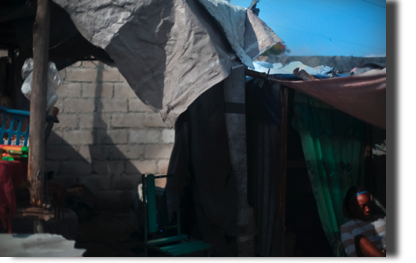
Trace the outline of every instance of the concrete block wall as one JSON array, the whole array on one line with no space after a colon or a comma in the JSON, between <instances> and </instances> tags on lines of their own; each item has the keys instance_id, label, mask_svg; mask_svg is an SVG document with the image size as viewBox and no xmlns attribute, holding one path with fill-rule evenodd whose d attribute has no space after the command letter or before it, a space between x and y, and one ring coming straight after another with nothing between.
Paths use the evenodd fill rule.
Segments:
<instances>
[{"instance_id":1,"label":"concrete block wall","mask_svg":"<svg viewBox=\"0 0 416 263\"><path fill-rule=\"evenodd\" d=\"M76 183L83 183L96 194L99 208L126 207L130 205L133 189L137 189L137 185L141 182L141 173L166 174L174 141L174 129L167 128L159 115L151 110L140 101L117 69L96 61L85 61L76 63L60 72L64 81L57 91L59 99L55 106L59 108L58 116L60 123L55 125L46 147L46 171L55 171L54 180L68 187ZM158 186L163 187L167 181L159 181Z\"/></svg>"}]
</instances>

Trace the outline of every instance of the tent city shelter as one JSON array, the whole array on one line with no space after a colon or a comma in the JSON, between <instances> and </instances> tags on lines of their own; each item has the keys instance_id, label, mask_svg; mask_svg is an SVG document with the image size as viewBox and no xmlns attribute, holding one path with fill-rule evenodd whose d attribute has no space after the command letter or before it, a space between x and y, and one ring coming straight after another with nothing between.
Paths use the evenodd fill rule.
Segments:
<instances>
[{"instance_id":1,"label":"tent city shelter","mask_svg":"<svg viewBox=\"0 0 416 263\"><path fill-rule=\"evenodd\" d=\"M323 159L307 160L301 153L315 148L305 148L308 139L314 145L319 135L338 135L339 129L329 130L324 126L316 126L313 121L326 124L320 116L329 116L326 123L332 128L338 125L331 122L340 114L354 127L340 127L352 138L360 138L362 142L353 146L350 154L356 159L370 160L371 155L368 149L372 131L369 127L385 130L386 73L319 80L289 80L272 76L265 77L246 70L254 67L252 61L265 50L282 41L275 33L250 10L232 5L226 1L206 0L177 1L152 1L82 2L67 0L53 1L14 1L3 4L0 18L2 39L0 45L9 51L11 62L8 92L16 109L25 102L19 92L21 84L20 69L27 58L34 57L34 69L38 70L39 77L34 82L33 90L45 83L44 73L46 61L54 61L59 70L81 60L98 60L118 68L136 94L146 105L159 114L164 122L175 128L176 136L168 173L177 175L168 180L166 191L168 218L173 218L175 196L188 198L188 206L196 223L187 230L190 234L197 229L198 235L208 242L213 243L218 255L222 253L221 248L231 248L233 242L237 244L236 253L241 256L283 256L285 246L291 238L287 230L287 192L295 187L288 188L290 169L302 169L309 175L320 221L323 226L321 238L327 242L331 253L340 255L339 225L342 221L339 214L330 215L335 208L324 209L325 202L338 202L348 187L363 179L371 187L371 162L359 163L360 173L354 163L344 163L344 170L356 172L354 180L340 182L311 180L314 169L320 173L325 169L317 164ZM280 113L278 125L252 118L248 115L245 75L250 75L265 82L278 101L277 108ZM44 154L41 125L43 92L33 96L30 102L32 155L29 159L32 164L29 169L32 186L31 196L34 207L39 203L42 186L35 175L43 172L42 163ZM315 98L326 105L318 107L321 111L311 114L311 98ZM287 161L287 154L300 143L304 146L294 151L300 159ZM293 116L297 116L297 131L291 127ZM301 212L292 212L290 216L305 217ZM330 149L334 142L329 140L324 142ZM310 97L295 95L294 89ZM35 13L37 26L32 30ZM295 138L298 132L301 138Z\"/></svg>"}]
</instances>

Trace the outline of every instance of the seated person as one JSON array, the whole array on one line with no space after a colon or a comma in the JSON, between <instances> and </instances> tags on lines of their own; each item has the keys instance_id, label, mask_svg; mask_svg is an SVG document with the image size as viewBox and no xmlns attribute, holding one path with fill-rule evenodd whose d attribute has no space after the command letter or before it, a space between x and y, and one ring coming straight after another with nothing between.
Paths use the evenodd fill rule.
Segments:
<instances>
[{"instance_id":1,"label":"seated person","mask_svg":"<svg viewBox=\"0 0 416 263\"><path fill-rule=\"evenodd\" d=\"M340 229L341 235L341 239L347 255L354 257L386 257L386 216L373 214L373 207L372 195L362 187L356 186L352 186L347 192L343 202L344 215L350 219L347 223L343 224Z\"/></svg>"}]
</instances>

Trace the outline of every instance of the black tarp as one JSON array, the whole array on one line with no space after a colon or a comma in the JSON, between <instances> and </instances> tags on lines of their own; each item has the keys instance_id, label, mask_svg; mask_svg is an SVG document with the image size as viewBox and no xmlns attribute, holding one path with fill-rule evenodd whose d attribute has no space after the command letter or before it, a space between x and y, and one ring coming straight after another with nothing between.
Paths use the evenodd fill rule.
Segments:
<instances>
[{"instance_id":1,"label":"black tarp","mask_svg":"<svg viewBox=\"0 0 416 263\"><path fill-rule=\"evenodd\" d=\"M229 240L239 232L236 222L237 218L237 197L236 184L232 173L227 135L225 123L223 82L220 82L197 98L184 113L180 115L175 125L175 143L172 153L168 170L168 174L173 174L173 177L168 177L166 192L169 216L172 220L176 207L176 197L181 195L182 204L187 204L193 212L193 237L202 239L207 242L213 244L212 256L235 256L237 251Z\"/></svg>"}]
</instances>

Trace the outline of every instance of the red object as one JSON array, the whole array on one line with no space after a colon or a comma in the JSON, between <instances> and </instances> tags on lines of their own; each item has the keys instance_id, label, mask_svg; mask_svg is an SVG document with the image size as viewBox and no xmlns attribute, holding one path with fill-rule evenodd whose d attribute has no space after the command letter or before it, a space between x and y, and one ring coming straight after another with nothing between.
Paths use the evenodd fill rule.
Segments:
<instances>
[{"instance_id":1,"label":"red object","mask_svg":"<svg viewBox=\"0 0 416 263\"><path fill-rule=\"evenodd\" d=\"M28 185L27 180L27 159L22 161L0 161L0 219L2 223L3 228L8 229L10 234L12 233L12 219L14 214L16 210L16 204L15 189L25 188Z\"/></svg>"},{"instance_id":2,"label":"red object","mask_svg":"<svg viewBox=\"0 0 416 263\"><path fill-rule=\"evenodd\" d=\"M375 126L386 130L386 71L381 71L373 75L363 74L350 76L308 81L294 81L279 79L273 76L269 76L269 80L274 83L279 83L286 86L309 95L322 101L344 112ZM260 73L246 69L246 75L254 77L261 77Z\"/></svg>"}]
</instances>

